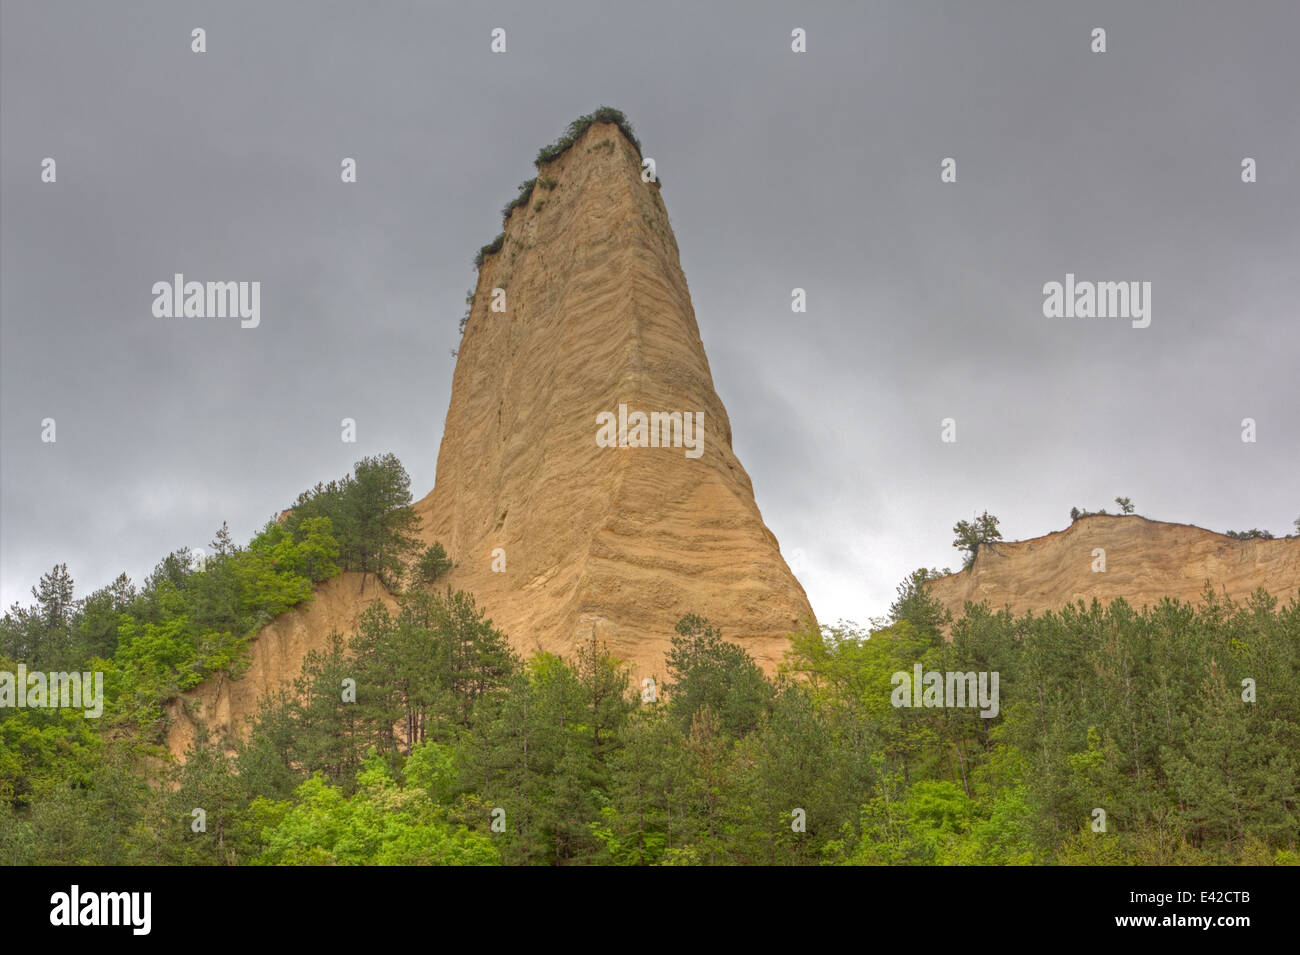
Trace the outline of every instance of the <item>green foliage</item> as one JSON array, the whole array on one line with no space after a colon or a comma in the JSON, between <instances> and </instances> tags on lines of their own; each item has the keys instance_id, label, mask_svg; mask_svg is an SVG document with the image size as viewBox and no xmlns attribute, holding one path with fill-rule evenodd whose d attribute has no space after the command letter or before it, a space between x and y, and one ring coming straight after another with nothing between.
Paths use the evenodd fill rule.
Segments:
<instances>
[{"instance_id":1,"label":"green foliage","mask_svg":"<svg viewBox=\"0 0 1300 955\"><path fill-rule=\"evenodd\" d=\"M601 106L592 113L581 116L570 123L565 133L551 144L540 149L535 160L535 165L539 168L563 155L582 135L594 123L614 123L637 151L638 157L642 155L640 142L636 137L631 123L621 111L607 106Z\"/></svg>"},{"instance_id":2,"label":"green foliage","mask_svg":"<svg viewBox=\"0 0 1300 955\"><path fill-rule=\"evenodd\" d=\"M158 851L162 860L170 864L195 865L233 865L248 861L258 848L247 827L244 811L247 807L243 781L233 773L224 752L209 738L205 728L199 725L197 737L187 750L184 764L173 769L170 775L171 791L165 790L160 801L161 815L158 836Z\"/></svg>"},{"instance_id":3,"label":"green foliage","mask_svg":"<svg viewBox=\"0 0 1300 955\"><path fill-rule=\"evenodd\" d=\"M919 630L929 634L938 634L941 629L951 622L951 614L927 593L925 586L928 582L950 574L948 567L942 570L919 568L907 577L897 588L897 598L889 609L890 618L895 621L906 621Z\"/></svg>"},{"instance_id":4,"label":"green foliage","mask_svg":"<svg viewBox=\"0 0 1300 955\"><path fill-rule=\"evenodd\" d=\"M15 602L0 626L0 654L52 669L61 669L63 662L73 662L74 620L76 605L73 599L74 583L65 564L58 564L40 578L38 585L30 588L36 604L25 609Z\"/></svg>"},{"instance_id":5,"label":"green foliage","mask_svg":"<svg viewBox=\"0 0 1300 955\"><path fill-rule=\"evenodd\" d=\"M610 760L617 757L619 739L633 704L627 697L627 673L594 640L579 652L576 667L553 655L537 654L522 672L511 677L504 693L480 699L460 759L462 785L475 793L462 798L462 809L483 820L485 808L503 809L506 830L500 837L503 860L512 864L535 863L567 864L599 861L603 844L597 829L610 784Z\"/></svg>"},{"instance_id":6,"label":"green foliage","mask_svg":"<svg viewBox=\"0 0 1300 955\"><path fill-rule=\"evenodd\" d=\"M303 494L292 514L268 523L244 548L235 544L227 524L218 529L206 559L182 547L162 560L138 590L125 576L77 601L67 565L59 564L32 590L37 603L30 607L15 606L0 621L0 670L13 673L21 661L30 671L57 670L103 675L103 713L99 719L85 717L83 710L0 707L0 811L18 830L74 811L99 812L101 804L90 796L85 768L103 765L119 796L130 781L143 785L142 769L156 765L169 707L179 694L217 673L240 674L249 638L271 619L311 598L312 585L337 575L344 542L351 566L397 579L414 545L407 478L395 457L361 461L355 476ZM144 797L110 811L134 814L132 825L157 837L132 844L144 861L231 861L248 857L233 822L226 827L223 814L243 813L249 800L222 789L228 761L215 743L202 743L170 792L192 792L201 781L217 800L217 848L166 841L187 831L167 799L149 804ZM350 781L361 758L348 749L346 711L329 712L318 704L307 706L296 722L281 714L272 737L297 747L286 761L274 747L250 752L243 785L258 785L285 795L300 781L298 763L319 763ZM97 850L89 837L77 849L87 859L124 860L111 842ZM318 683L334 679L327 659L310 659ZM64 848L55 848L49 858L74 858ZM336 518L344 529L343 544L333 533Z\"/></svg>"},{"instance_id":7,"label":"green foliage","mask_svg":"<svg viewBox=\"0 0 1300 955\"><path fill-rule=\"evenodd\" d=\"M1284 608L1262 590L1240 606L1208 592L1199 608L1169 600L1138 613L1122 601L1021 617L970 604L946 641L923 588L928 570L905 580L894 621L865 633L846 626L796 634L783 673L772 683L701 617L684 617L670 656L672 682L658 702L640 702L624 668L592 637L569 660L539 652L522 668L496 665L508 649L466 595L410 592L392 612L376 604L352 639L311 655L294 692L267 706L233 762L202 732L160 799L129 769L129 754L101 742L80 718L32 711L0 721L0 862L240 864L785 864L950 865L1295 863L1299 859L1300 593ZM1002 712L989 720L966 708L896 708L891 699L894 675L919 664L926 670L999 672ZM165 573L153 585L164 605L174 584ZM339 692L349 674L358 682L355 704ZM1105 834L1089 827L1096 807L1107 811ZM205 808L206 829L193 831L192 807ZM1265 674L1252 695L1242 689L1252 674Z\"/></svg>"},{"instance_id":8,"label":"green foliage","mask_svg":"<svg viewBox=\"0 0 1300 955\"><path fill-rule=\"evenodd\" d=\"M633 131L632 124L620 110L605 106L601 107L591 113L579 117L570 123L564 134L551 144L540 149L534 162L539 170L546 164L558 158L572 146L593 123L614 123L641 156L641 146ZM502 210L503 222L508 220L515 209L528 203L536 185L548 190L556 188L557 181L551 177L539 176L520 183L517 195ZM505 235L504 230L491 242L481 247L474 257L473 263L475 270L480 270L488 257L500 251L504 247ZM470 315L468 311L459 323L459 333L463 335ZM535 207L535 211L541 211L543 203L539 202ZM472 304L472 295L466 301Z\"/></svg>"},{"instance_id":9,"label":"green foliage","mask_svg":"<svg viewBox=\"0 0 1300 955\"><path fill-rule=\"evenodd\" d=\"M339 551L328 518L305 521L297 539L273 521L244 548L235 547L224 523L213 543L213 554L200 563L188 549L178 550L160 562L138 593L125 575L79 601L73 599L73 581L64 565L57 565L33 591L38 603L28 609L15 605L0 623L0 647L32 670L98 670L105 673L106 723L145 730L153 739L162 738L165 702L219 671L237 672L250 634L276 616L310 598L312 583L339 573L333 559Z\"/></svg>"},{"instance_id":10,"label":"green foliage","mask_svg":"<svg viewBox=\"0 0 1300 955\"><path fill-rule=\"evenodd\" d=\"M417 586L427 587L436 582L453 568L453 564L440 543L435 542L423 551L417 560L414 570L413 576Z\"/></svg>"},{"instance_id":11,"label":"green foliage","mask_svg":"<svg viewBox=\"0 0 1300 955\"><path fill-rule=\"evenodd\" d=\"M467 593L448 589L444 593L413 591L400 598L396 616L379 604L367 609L352 645L361 707L374 726L373 742L388 751L398 746L391 728L401 723L407 750L429 738L439 738L472 726L479 701L499 694L520 665L504 636L496 630Z\"/></svg>"},{"instance_id":12,"label":"green foliage","mask_svg":"<svg viewBox=\"0 0 1300 955\"><path fill-rule=\"evenodd\" d=\"M62 771L43 779L19 808L0 802L0 865L137 865L152 862L151 848L154 840L150 816L154 795L135 768L136 756L126 745L100 745L80 750L75 761L68 761ZM0 727L12 721L5 718Z\"/></svg>"},{"instance_id":13,"label":"green foliage","mask_svg":"<svg viewBox=\"0 0 1300 955\"><path fill-rule=\"evenodd\" d=\"M680 620L665 660L671 682L665 685L665 692L674 698L673 709L684 731L693 725L700 710L707 708L725 731L736 738L757 729L771 701L772 688L753 659L738 645L724 641L720 630L710 626L707 620L696 615L688 615Z\"/></svg>"},{"instance_id":14,"label":"green foliage","mask_svg":"<svg viewBox=\"0 0 1300 955\"><path fill-rule=\"evenodd\" d=\"M489 243L485 245L476 253L473 264L476 270L481 268L487 256L492 255L500 251L504 244L505 238L504 230Z\"/></svg>"},{"instance_id":15,"label":"green foliage","mask_svg":"<svg viewBox=\"0 0 1300 955\"><path fill-rule=\"evenodd\" d=\"M436 805L450 805L459 791L455 749L451 746L430 741L426 741L416 745L402 768L408 785L425 790Z\"/></svg>"},{"instance_id":16,"label":"green foliage","mask_svg":"<svg viewBox=\"0 0 1300 955\"><path fill-rule=\"evenodd\" d=\"M961 520L954 526L953 531L956 537L952 545L963 554L963 568L967 569L972 566L981 547L991 547L994 542L1002 539L1002 535L998 528L998 519L986 511L972 522Z\"/></svg>"},{"instance_id":17,"label":"green foliage","mask_svg":"<svg viewBox=\"0 0 1300 955\"><path fill-rule=\"evenodd\" d=\"M1096 511L1073 507L1070 512L1071 521L1073 522L1085 517L1109 514L1104 508ZM1133 514L1136 510L1129 497L1117 497L1113 500L1119 507L1119 514L1124 515Z\"/></svg>"},{"instance_id":18,"label":"green foliage","mask_svg":"<svg viewBox=\"0 0 1300 955\"><path fill-rule=\"evenodd\" d=\"M530 198L534 187L537 182L537 178L533 178L520 183L517 196L508 203L502 210L503 221L508 219L515 209L521 206L526 205Z\"/></svg>"},{"instance_id":19,"label":"green foliage","mask_svg":"<svg viewBox=\"0 0 1300 955\"><path fill-rule=\"evenodd\" d=\"M1208 591L1197 607L1168 599L1138 612L1121 600L1020 617L969 603L955 622L925 591L938 570L919 569L903 581L887 623L811 628L792 637L787 660L773 680L702 616L683 617L666 658L669 680L653 701L593 633L565 657L539 652L523 663L468 593L418 586L365 610L355 631L310 654L292 690L265 702L247 739L211 739L200 723L183 765L159 770L165 699L219 668L237 669L244 624L279 610L311 579L334 572L348 549L332 532L337 515L355 554L368 553L363 499L379 513L402 509L400 483L364 477L332 483L240 549L223 527L202 563L183 549L166 557L137 592L124 577L80 602L62 565L43 577L34 605L6 615L0 638L45 660L111 646L111 656L84 661L105 674L110 703L102 721L68 710L0 708L0 864L183 864L460 865L464 864L781 865L1297 864L1300 848L1300 591L1285 606L1262 590L1239 604ZM918 666L924 671L999 673L1000 712L986 719L974 708L895 705L895 682ZM447 566L442 548L430 547L413 563L417 580ZM1106 811L1106 833L1089 825L1098 807ZM18 660L0 655L0 671L13 671Z\"/></svg>"},{"instance_id":20,"label":"green foliage","mask_svg":"<svg viewBox=\"0 0 1300 955\"><path fill-rule=\"evenodd\" d=\"M0 805L26 809L33 799L65 780L82 777L85 766L92 763L101 747L101 741L93 730L94 721L84 718L83 711L65 710L0 708ZM14 672L17 665L15 661L0 656L0 671Z\"/></svg>"},{"instance_id":21,"label":"green foliage","mask_svg":"<svg viewBox=\"0 0 1300 955\"><path fill-rule=\"evenodd\" d=\"M465 298L466 310L459 322L458 329L458 334L463 336L472 313L473 304L475 296L475 290L471 289L467 291ZM476 269L479 264L476 260ZM456 351L452 351L454 356Z\"/></svg>"},{"instance_id":22,"label":"green foliage","mask_svg":"<svg viewBox=\"0 0 1300 955\"><path fill-rule=\"evenodd\" d=\"M322 774L330 783L350 788L367 751L381 735L373 720L373 713L360 705L361 693L358 686L355 703L346 697L347 680L357 681L357 666L345 646L341 633L332 633L324 650L310 650L292 692L265 701L256 719L251 738L241 746L238 761L242 778L248 766L248 784L257 795L277 796L314 774Z\"/></svg>"},{"instance_id":23,"label":"green foliage","mask_svg":"<svg viewBox=\"0 0 1300 955\"><path fill-rule=\"evenodd\" d=\"M239 775L253 795L281 801L314 773L349 794L365 754L372 751L396 766L403 756L425 751L424 761L432 759L430 742L454 740L472 728L483 707L499 696L518 667L517 657L466 593L446 591L442 594L418 590L400 596L395 614L378 601L363 612L357 632L346 646L341 634L334 635L327 649L310 653L292 693L264 702L249 739L241 745L237 759ZM428 769L419 770L423 785L431 785ZM435 795L445 796L446 778Z\"/></svg>"},{"instance_id":24,"label":"green foliage","mask_svg":"<svg viewBox=\"0 0 1300 955\"><path fill-rule=\"evenodd\" d=\"M420 544L414 536L420 522L411 508L410 477L394 454L387 454L363 458L354 465L353 473L300 494L281 525L301 550L305 548L302 569L314 582L337 574L337 568L362 572L361 588L369 574L375 574L387 587L394 588L404 576L408 560ZM263 532L272 546L279 541L270 524ZM328 524L312 523L327 518ZM338 543L331 546L329 536Z\"/></svg>"},{"instance_id":25,"label":"green foliage","mask_svg":"<svg viewBox=\"0 0 1300 955\"><path fill-rule=\"evenodd\" d=\"M407 557L414 552L420 542L412 535L419 525L419 520L412 509L409 476L395 455L390 454L366 458L356 464L354 470L355 496L351 502L350 529L355 536L350 541L349 559L354 568L365 574L374 573L390 588L403 577Z\"/></svg>"},{"instance_id":26,"label":"green foliage","mask_svg":"<svg viewBox=\"0 0 1300 955\"><path fill-rule=\"evenodd\" d=\"M1229 530L1225 532L1226 536L1239 540L1259 539L1266 540L1274 539L1274 535L1265 530L1256 529L1252 529L1247 531L1237 531Z\"/></svg>"},{"instance_id":27,"label":"green foliage","mask_svg":"<svg viewBox=\"0 0 1300 955\"><path fill-rule=\"evenodd\" d=\"M264 849L255 862L264 865L374 865L441 866L492 865L499 862L499 854L489 837L449 823L445 811L436 805L423 788L398 785L381 759L371 756L358 776L357 791L350 796L314 775L295 790L293 804L262 832Z\"/></svg>"}]
</instances>

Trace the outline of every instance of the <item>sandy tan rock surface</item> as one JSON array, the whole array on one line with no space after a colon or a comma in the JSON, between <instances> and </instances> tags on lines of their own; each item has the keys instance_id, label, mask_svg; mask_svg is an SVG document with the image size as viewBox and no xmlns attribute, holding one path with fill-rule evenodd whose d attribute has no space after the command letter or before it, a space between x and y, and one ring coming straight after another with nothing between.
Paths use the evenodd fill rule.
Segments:
<instances>
[{"instance_id":1,"label":"sandy tan rock surface","mask_svg":"<svg viewBox=\"0 0 1300 955\"><path fill-rule=\"evenodd\" d=\"M309 651L327 649L331 633L338 631L348 637L355 631L361 611L379 598L391 607L395 598L370 574L361 590L361 573L347 573L316 586L312 600L283 614L262 629L251 643L247 667L238 680L219 674L170 702L167 712L169 720L167 747L173 755L181 757L194 739L198 719L219 736L231 731L246 735L249 718L256 714L261 698L291 687Z\"/></svg>"},{"instance_id":2,"label":"sandy tan rock surface","mask_svg":"<svg viewBox=\"0 0 1300 955\"><path fill-rule=\"evenodd\" d=\"M691 612L707 617L770 672L782 659L791 633L813 618L808 600L758 511L749 478L732 450L730 422L714 387L659 186L641 181L638 152L613 124L597 124L539 174L555 181L554 189L538 188L507 222L505 244L481 268L472 315L460 347L433 490L416 504L425 542L440 541L457 564L444 583L469 591L525 657L538 649L569 655L593 633L640 676L664 676L663 658L678 619ZM241 679L213 678L171 705L170 751L180 756L193 738L197 718L216 730L242 729L261 698L293 683L309 650L324 648L333 629L350 635L362 610L375 599L394 600L373 580L358 594L359 575L349 574L318 587L314 601L275 620L254 639L250 665ZM703 412L702 454L695 458L683 447L598 447L597 414L618 411L621 403L631 412ZM505 289L505 312L490 311L494 288Z\"/></svg>"},{"instance_id":3,"label":"sandy tan rock surface","mask_svg":"<svg viewBox=\"0 0 1300 955\"><path fill-rule=\"evenodd\" d=\"M1208 581L1218 593L1241 599L1261 586L1285 601L1300 589L1300 538L1241 541L1194 526L1149 520L1139 516L1096 516L1082 518L1064 530L1024 541L999 543L991 550L981 550L971 570L937 579L928 585L929 593L959 617L967 600L976 603L986 600L995 611L1009 605L1014 612L1057 610L1080 599L1089 605L1094 597L1106 603L1120 596L1136 608L1157 603L1165 595L1198 604ZM1105 551L1105 572L1092 571L1097 549Z\"/></svg>"},{"instance_id":4,"label":"sandy tan rock surface","mask_svg":"<svg viewBox=\"0 0 1300 955\"><path fill-rule=\"evenodd\" d=\"M440 540L457 563L449 583L472 592L520 651L570 652L593 632L641 675L663 674L662 658L677 619L691 611L707 617L769 670L782 659L789 634L812 616L811 606L758 512L749 478L732 450L730 422L712 380L660 189L641 180L638 152L613 124L596 124L539 175L555 180L554 189L537 188L507 223L505 245L482 266L470 320L459 353L433 491L417 505L427 541ZM598 448L597 413L617 411L621 402L631 411L704 412L703 455L689 458L682 447ZM493 288L505 289L506 312L489 311ZM493 550L504 551L506 572L493 572Z\"/></svg>"}]
</instances>

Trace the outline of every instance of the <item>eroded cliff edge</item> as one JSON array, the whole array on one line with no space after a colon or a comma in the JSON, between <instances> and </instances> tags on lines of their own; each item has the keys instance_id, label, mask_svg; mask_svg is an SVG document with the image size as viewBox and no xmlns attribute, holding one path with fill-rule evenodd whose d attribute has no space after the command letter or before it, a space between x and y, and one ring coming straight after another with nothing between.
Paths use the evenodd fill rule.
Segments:
<instances>
[{"instance_id":1,"label":"eroded cliff edge","mask_svg":"<svg viewBox=\"0 0 1300 955\"><path fill-rule=\"evenodd\" d=\"M1207 583L1218 593L1239 601L1260 587L1285 601L1300 589L1300 537L1239 540L1195 526L1151 520L1137 515L1094 515L1079 519L1066 529L1023 541L998 543L980 550L971 569L936 579L927 585L928 592L959 618L966 603L987 601L994 611L1009 607L1016 613L1054 611L1080 600L1089 605L1094 597L1104 604L1121 597L1137 609L1168 597L1199 604ZM1104 551L1104 571L1093 571L1101 555Z\"/></svg>"},{"instance_id":2,"label":"eroded cliff edge","mask_svg":"<svg viewBox=\"0 0 1300 955\"><path fill-rule=\"evenodd\" d=\"M468 590L524 657L540 649L567 655L593 634L632 669L634 677L664 675L663 659L678 620L688 612L703 615L771 672L782 659L791 633L813 622L812 608L758 511L749 477L731 449L731 424L713 382L659 184L641 180L641 154L614 123L596 122L558 157L540 166L538 186L509 216L500 250L484 257L458 358L432 492L415 504L424 543L441 542L457 565L439 585ZM169 704L168 749L181 757L201 722L217 733L244 733L261 700L291 687L309 651L326 649L333 631L350 637L364 608L378 598L393 606L395 597L371 578L363 591L353 572L317 587L312 601L281 616L256 635L243 674L213 678ZM598 413L618 413L620 404L631 412L703 413L700 447L600 447L596 441Z\"/></svg>"}]
</instances>

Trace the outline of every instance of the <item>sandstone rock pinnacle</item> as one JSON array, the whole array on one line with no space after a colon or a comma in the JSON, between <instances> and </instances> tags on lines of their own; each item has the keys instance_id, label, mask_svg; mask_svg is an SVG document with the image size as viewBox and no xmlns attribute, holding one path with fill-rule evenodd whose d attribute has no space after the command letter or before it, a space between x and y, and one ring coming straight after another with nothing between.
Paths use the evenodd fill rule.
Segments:
<instances>
[{"instance_id":1,"label":"sandstone rock pinnacle","mask_svg":"<svg viewBox=\"0 0 1300 955\"><path fill-rule=\"evenodd\" d=\"M469 591L524 657L539 649L568 656L595 634L637 677L664 677L664 656L678 620L688 612L702 615L771 672L782 659L790 635L814 619L808 601L758 512L748 476L732 451L730 422L712 381L659 185L641 181L640 153L614 123L596 122L565 152L543 164L537 188L511 212L499 250L484 254L471 314L461 343L433 490L415 505L425 543L441 542L457 565L439 584ZM365 607L379 599L392 608L396 598L374 579L363 591L354 572L316 587L312 600L266 625L252 643L247 669L239 678L214 677L168 703L168 749L181 759L203 721L211 731L245 735L262 699L291 687L310 651L326 649L333 631L350 638ZM667 446L636 446L656 413L654 443ZM613 422L604 448L597 442L600 415ZM635 414L648 416L643 434Z\"/></svg>"},{"instance_id":2,"label":"sandstone rock pinnacle","mask_svg":"<svg viewBox=\"0 0 1300 955\"><path fill-rule=\"evenodd\" d=\"M759 513L748 476L732 450L730 422L712 380L659 184L643 182L640 153L615 124L596 122L557 158L544 164L528 201L512 209L500 249L483 257L470 317L460 346L433 491L416 505L425 541L440 541L457 564L446 582L471 592L522 653L540 649L567 655L593 633L640 675L663 674L663 654L683 614L700 613L770 671L782 658L789 634L812 620L811 607Z\"/></svg>"}]
</instances>

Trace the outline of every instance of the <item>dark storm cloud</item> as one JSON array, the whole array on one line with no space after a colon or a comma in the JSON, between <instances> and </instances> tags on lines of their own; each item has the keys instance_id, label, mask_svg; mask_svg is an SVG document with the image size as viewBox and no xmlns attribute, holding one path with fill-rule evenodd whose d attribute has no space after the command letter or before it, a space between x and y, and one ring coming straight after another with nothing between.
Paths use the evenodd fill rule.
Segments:
<instances>
[{"instance_id":1,"label":"dark storm cloud","mask_svg":"<svg viewBox=\"0 0 1300 955\"><path fill-rule=\"evenodd\" d=\"M761 509L825 620L882 614L900 578L915 566L952 564L951 523L986 508L1000 516L1009 539L1061 528L1072 504L1096 508L1125 493L1150 517L1283 533L1299 514L1295 268L1300 259L1300 68L1294 55L1300 9L1289 3L1050 5L1022 3L694 4L131 4L5 2L0 10L0 212L0 480L0 579L6 606L54 562L66 560L84 593L124 569L137 579L171 548L204 545L224 518L242 539L311 483L342 474L362 455L393 449L408 466L417 496L431 487L473 251L499 231L499 209L568 120L604 102L626 110L658 167L711 366ZM260 280L262 325L153 319L151 285L177 271L196 280ZM1151 281L1153 324L1043 318L1041 287L1070 271L1081 279ZM58 185L38 182L42 157L57 158ZM1088 52L1091 27L1108 29L1108 53ZM358 159L358 184L338 182L342 157ZM1260 182L1240 183L1241 157L1258 159ZM792 27L808 29L808 54L789 52ZM809 313L790 313L790 288L807 289ZM508 53L489 53L489 30L508 30ZM956 157L958 183L939 183L939 161ZM339 442L342 417L358 420L358 444ZM1259 421L1258 444L1239 441L1242 417ZM957 419L958 443L940 444L939 421ZM207 29L208 53L189 52L192 27ZM57 419L58 443L40 442L42 418Z\"/></svg>"}]
</instances>

